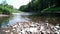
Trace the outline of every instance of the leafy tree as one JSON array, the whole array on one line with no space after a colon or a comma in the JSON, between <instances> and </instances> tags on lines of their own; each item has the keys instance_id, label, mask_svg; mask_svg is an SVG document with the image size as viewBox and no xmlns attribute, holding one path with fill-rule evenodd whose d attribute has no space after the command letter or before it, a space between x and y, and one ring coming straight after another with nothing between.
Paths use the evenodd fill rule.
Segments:
<instances>
[{"instance_id":1,"label":"leafy tree","mask_svg":"<svg viewBox=\"0 0 60 34\"><path fill-rule=\"evenodd\" d=\"M31 2L24 6L20 6L23 7L18 10L22 9L22 11L35 12L40 12L41 14L41 11L47 8L56 7L60 6L60 0L32 0ZM26 6L27 6L27 7L26 8ZM24 9L24 7L25 7L25 8Z\"/></svg>"}]
</instances>

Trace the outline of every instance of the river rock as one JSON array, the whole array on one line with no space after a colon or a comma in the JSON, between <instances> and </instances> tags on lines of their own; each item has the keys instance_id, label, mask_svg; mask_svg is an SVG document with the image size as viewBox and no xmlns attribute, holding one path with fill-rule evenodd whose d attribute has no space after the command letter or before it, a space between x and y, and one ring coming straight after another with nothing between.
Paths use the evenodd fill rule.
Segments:
<instances>
[{"instance_id":1,"label":"river rock","mask_svg":"<svg viewBox=\"0 0 60 34\"><path fill-rule=\"evenodd\" d=\"M60 34L60 26L59 25L55 26L51 24L47 23L41 23L29 22L19 22L11 26L9 26L6 28L0 29L2 32L0 32L0 33L4 33L3 34L5 33L8 34Z\"/></svg>"}]
</instances>

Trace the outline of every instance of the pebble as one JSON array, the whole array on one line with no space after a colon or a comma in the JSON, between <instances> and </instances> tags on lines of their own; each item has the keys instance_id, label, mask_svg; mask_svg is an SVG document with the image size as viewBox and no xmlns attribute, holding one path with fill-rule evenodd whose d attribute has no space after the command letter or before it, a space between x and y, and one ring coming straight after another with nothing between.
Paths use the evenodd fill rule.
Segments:
<instances>
[{"instance_id":1,"label":"pebble","mask_svg":"<svg viewBox=\"0 0 60 34\"><path fill-rule=\"evenodd\" d=\"M13 34L13 32L10 33Z\"/></svg>"},{"instance_id":2,"label":"pebble","mask_svg":"<svg viewBox=\"0 0 60 34\"><path fill-rule=\"evenodd\" d=\"M9 30L5 31L6 33L11 31Z\"/></svg>"},{"instance_id":3,"label":"pebble","mask_svg":"<svg viewBox=\"0 0 60 34\"><path fill-rule=\"evenodd\" d=\"M39 24L41 23L37 23L31 22L33 23L28 22L30 23L26 22L25 23L23 22L21 23L16 24L10 27L12 28L8 30L9 29L5 30L2 31L5 31L7 34L9 32L11 34L15 33L20 34L37 34L35 33L40 34L38 33L43 34L52 34L50 33L60 34L60 29L57 28L60 28L60 26L56 25L56 26L51 25L48 23L43 23ZM9 27L9 26L8 25L8 27Z\"/></svg>"}]
</instances>

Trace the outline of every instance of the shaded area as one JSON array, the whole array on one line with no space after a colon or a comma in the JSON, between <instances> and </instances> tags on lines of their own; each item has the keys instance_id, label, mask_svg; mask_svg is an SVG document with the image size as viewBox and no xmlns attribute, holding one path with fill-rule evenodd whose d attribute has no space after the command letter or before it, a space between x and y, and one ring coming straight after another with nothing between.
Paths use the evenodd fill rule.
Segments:
<instances>
[{"instance_id":1,"label":"shaded area","mask_svg":"<svg viewBox=\"0 0 60 34\"><path fill-rule=\"evenodd\" d=\"M21 6L19 9L20 11L27 12L35 12L40 14L41 16L42 14L45 15L49 14L49 16L51 16L58 14L56 15L60 15L60 14L57 13L60 13L60 3L59 5L60 1L60 0L32 0L31 2L26 5ZM50 13L51 13L51 14L50 15ZM52 15L52 14L53 14L54 15Z\"/></svg>"},{"instance_id":2,"label":"shaded area","mask_svg":"<svg viewBox=\"0 0 60 34\"><path fill-rule=\"evenodd\" d=\"M38 16L34 15L36 16L26 16L29 18L34 22L38 22L39 23L41 21L48 23L53 24L53 25L60 24L60 17L52 16Z\"/></svg>"}]
</instances>

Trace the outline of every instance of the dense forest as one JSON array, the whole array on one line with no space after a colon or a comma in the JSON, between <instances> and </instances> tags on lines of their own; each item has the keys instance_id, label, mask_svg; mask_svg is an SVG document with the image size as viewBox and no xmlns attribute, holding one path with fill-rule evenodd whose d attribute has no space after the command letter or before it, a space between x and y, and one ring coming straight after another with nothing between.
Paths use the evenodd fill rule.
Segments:
<instances>
[{"instance_id":1,"label":"dense forest","mask_svg":"<svg viewBox=\"0 0 60 34\"><path fill-rule=\"evenodd\" d=\"M60 0L31 0L33 1L29 2L29 4L21 6L19 9L21 11L28 12L32 12L45 13L56 13L60 12Z\"/></svg>"}]
</instances>

